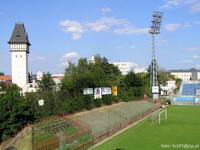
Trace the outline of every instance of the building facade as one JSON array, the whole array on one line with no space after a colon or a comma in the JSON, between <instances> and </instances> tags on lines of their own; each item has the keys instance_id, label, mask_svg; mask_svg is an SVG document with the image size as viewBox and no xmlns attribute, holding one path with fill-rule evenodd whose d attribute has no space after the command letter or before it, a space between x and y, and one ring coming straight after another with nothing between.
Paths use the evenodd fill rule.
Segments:
<instances>
[{"instance_id":1,"label":"building facade","mask_svg":"<svg viewBox=\"0 0 200 150\"><path fill-rule=\"evenodd\" d=\"M181 79L183 81L187 81L191 80L192 75L192 71L188 70L170 70L171 75L174 75L176 77L174 78Z\"/></svg>"},{"instance_id":2,"label":"building facade","mask_svg":"<svg viewBox=\"0 0 200 150\"><path fill-rule=\"evenodd\" d=\"M192 69L188 69L190 70L171 70L168 72L172 73L170 74L175 76L175 78L181 79L183 81L196 80L200 80L200 70Z\"/></svg>"},{"instance_id":3,"label":"building facade","mask_svg":"<svg viewBox=\"0 0 200 150\"><path fill-rule=\"evenodd\" d=\"M113 62L110 64L114 64L112 65L117 66L120 71L121 71L122 75L126 75L130 72L135 70L133 69L138 65L132 62Z\"/></svg>"}]
</instances>

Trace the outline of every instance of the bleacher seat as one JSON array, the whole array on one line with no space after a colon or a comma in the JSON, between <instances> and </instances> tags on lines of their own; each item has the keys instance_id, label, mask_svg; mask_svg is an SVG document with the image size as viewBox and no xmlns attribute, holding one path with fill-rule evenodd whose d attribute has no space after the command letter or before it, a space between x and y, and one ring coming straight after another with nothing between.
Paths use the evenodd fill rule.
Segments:
<instances>
[{"instance_id":1,"label":"bleacher seat","mask_svg":"<svg viewBox=\"0 0 200 150\"><path fill-rule=\"evenodd\" d=\"M183 84L183 87L181 93L183 95L188 95L195 96L196 94L196 90L199 89L200 89L200 84L196 84L194 83L192 84Z\"/></svg>"}]
</instances>

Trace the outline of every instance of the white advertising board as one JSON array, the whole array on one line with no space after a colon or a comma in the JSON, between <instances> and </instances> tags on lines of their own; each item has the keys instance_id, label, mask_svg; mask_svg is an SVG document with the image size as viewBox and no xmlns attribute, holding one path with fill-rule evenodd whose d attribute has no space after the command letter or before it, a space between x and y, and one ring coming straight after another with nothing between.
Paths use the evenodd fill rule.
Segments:
<instances>
[{"instance_id":1,"label":"white advertising board","mask_svg":"<svg viewBox=\"0 0 200 150\"><path fill-rule=\"evenodd\" d=\"M102 90L102 95L107 95L112 94L112 92L111 88L107 87L103 87Z\"/></svg>"},{"instance_id":2,"label":"white advertising board","mask_svg":"<svg viewBox=\"0 0 200 150\"><path fill-rule=\"evenodd\" d=\"M94 99L102 99L102 93L101 88L95 88L94 91Z\"/></svg>"},{"instance_id":3,"label":"white advertising board","mask_svg":"<svg viewBox=\"0 0 200 150\"><path fill-rule=\"evenodd\" d=\"M152 93L157 94L155 93L159 93L159 87L157 86L152 86Z\"/></svg>"},{"instance_id":4,"label":"white advertising board","mask_svg":"<svg viewBox=\"0 0 200 150\"><path fill-rule=\"evenodd\" d=\"M43 100L38 100L38 104L39 106L43 106L44 104L44 100L42 99Z\"/></svg>"},{"instance_id":5,"label":"white advertising board","mask_svg":"<svg viewBox=\"0 0 200 150\"><path fill-rule=\"evenodd\" d=\"M83 91L83 93L84 95L88 95L93 94L93 88L85 88Z\"/></svg>"}]
</instances>

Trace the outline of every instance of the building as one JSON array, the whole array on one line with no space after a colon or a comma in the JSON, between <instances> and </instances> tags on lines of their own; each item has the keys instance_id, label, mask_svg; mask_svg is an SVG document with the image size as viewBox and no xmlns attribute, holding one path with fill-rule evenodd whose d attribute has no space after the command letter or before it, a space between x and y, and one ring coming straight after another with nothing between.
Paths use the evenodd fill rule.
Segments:
<instances>
[{"instance_id":1,"label":"building","mask_svg":"<svg viewBox=\"0 0 200 150\"><path fill-rule=\"evenodd\" d=\"M26 32L24 24L16 24L13 31L12 35L9 41L8 42L10 49L11 56L12 78L12 83L16 84L17 85L21 88L23 89L27 85L29 81L28 68L28 62L29 46L31 45L29 41L27 32Z\"/></svg>"},{"instance_id":2,"label":"building","mask_svg":"<svg viewBox=\"0 0 200 150\"><path fill-rule=\"evenodd\" d=\"M195 71L197 72L192 72L192 77L190 78L194 81L195 80L200 80L200 71Z\"/></svg>"},{"instance_id":3,"label":"building","mask_svg":"<svg viewBox=\"0 0 200 150\"><path fill-rule=\"evenodd\" d=\"M4 75L0 76L0 82L3 82L7 84L12 84L12 77L10 76L9 76Z\"/></svg>"},{"instance_id":4,"label":"building","mask_svg":"<svg viewBox=\"0 0 200 150\"><path fill-rule=\"evenodd\" d=\"M170 74L175 76L175 78L180 79L183 81L187 81L191 80L192 74L193 73L189 70L171 70L168 72L172 73Z\"/></svg>"},{"instance_id":5,"label":"building","mask_svg":"<svg viewBox=\"0 0 200 150\"><path fill-rule=\"evenodd\" d=\"M137 66L133 69L134 73L138 74L136 73L147 73L147 70L143 67L139 67Z\"/></svg>"},{"instance_id":6,"label":"building","mask_svg":"<svg viewBox=\"0 0 200 150\"><path fill-rule=\"evenodd\" d=\"M166 85L160 85L161 91L161 95L169 95L169 94L174 92L174 88L175 90L177 86L176 85L176 81L174 80L168 80L167 82L166 80Z\"/></svg>"},{"instance_id":7,"label":"building","mask_svg":"<svg viewBox=\"0 0 200 150\"><path fill-rule=\"evenodd\" d=\"M55 83L57 85L61 84L62 79L64 78L64 74L52 74L51 76Z\"/></svg>"},{"instance_id":8,"label":"building","mask_svg":"<svg viewBox=\"0 0 200 150\"><path fill-rule=\"evenodd\" d=\"M132 62L113 62L110 64L114 64L112 65L117 66L120 71L121 71L122 75L126 75L130 72L135 70L133 69L138 65L136 63Z\"/></svg>"},{"instance_id":9,"label":"building","mask_svg":"<svg viewBox=\"0 0 200 150\"><path fill-rule=\"evenodd\" d=\"M200 71L195 69L190 69L188 70L169 70L170 74L175 76L175 78L181 79L183 81L196 80L200 80Z\"/></svg>"}]
</instances>

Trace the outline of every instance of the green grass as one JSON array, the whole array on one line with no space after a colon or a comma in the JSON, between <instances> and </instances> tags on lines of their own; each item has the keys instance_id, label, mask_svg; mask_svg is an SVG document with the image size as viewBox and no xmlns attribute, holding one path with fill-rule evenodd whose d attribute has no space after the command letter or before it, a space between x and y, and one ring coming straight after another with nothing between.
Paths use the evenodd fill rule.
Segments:
<instances>
[{"instance_id":1,"label":"green grass","mask_svg":"<svg viewBox=\"0 0 200 150\"><path fill-rule=\"evenodd\" d=\"M48 140L48 139L53 137L54 135L54 134L46 132L36 131L35 131L34 135L35 134L34 138L34 142L44 141Z\"/></svg>"},{"instance_id":2,"label":"green grass","mask_svg":"<svg viewBox=\"0 0 200 150\"><path fill-rule=\"evenodd\" d=\"M74 132L76 129L77 128L72 127L70 128L66 128L68 129L64 130L64 136L66 134L70 134Z\"/></svg>"},{"instance_id":3,"label":"green grass","mask_svg":"<svg viewBox=\"0 0 200 150\"><path fill-rule=\"evenodd\" d=\"M29 133L20 140L13 146L16 148L18 149L16 150L32 150L32 135L30 131Z\"/></svg>"},{"instance_id":4,"label":"green grass","mask_svg":"<svg viewBox=\"0 0 200 150\"><path fill-rule=\"evenodd\" d=\"M115 150L118 148L124 150L170 150L175 149L181 150L185 148L173 148L173 144L199 144L199 148L197 147L196 149L200 149L200 107L190 106L170 106L166 109L168 109L168 120L162 121L161 125L151 122L147 119L132 127L117 136L113 137L112 139L93 149L94 150ZM160 144L167 144L168 148L163 148Z\"/></svg>"}]
</instances>

